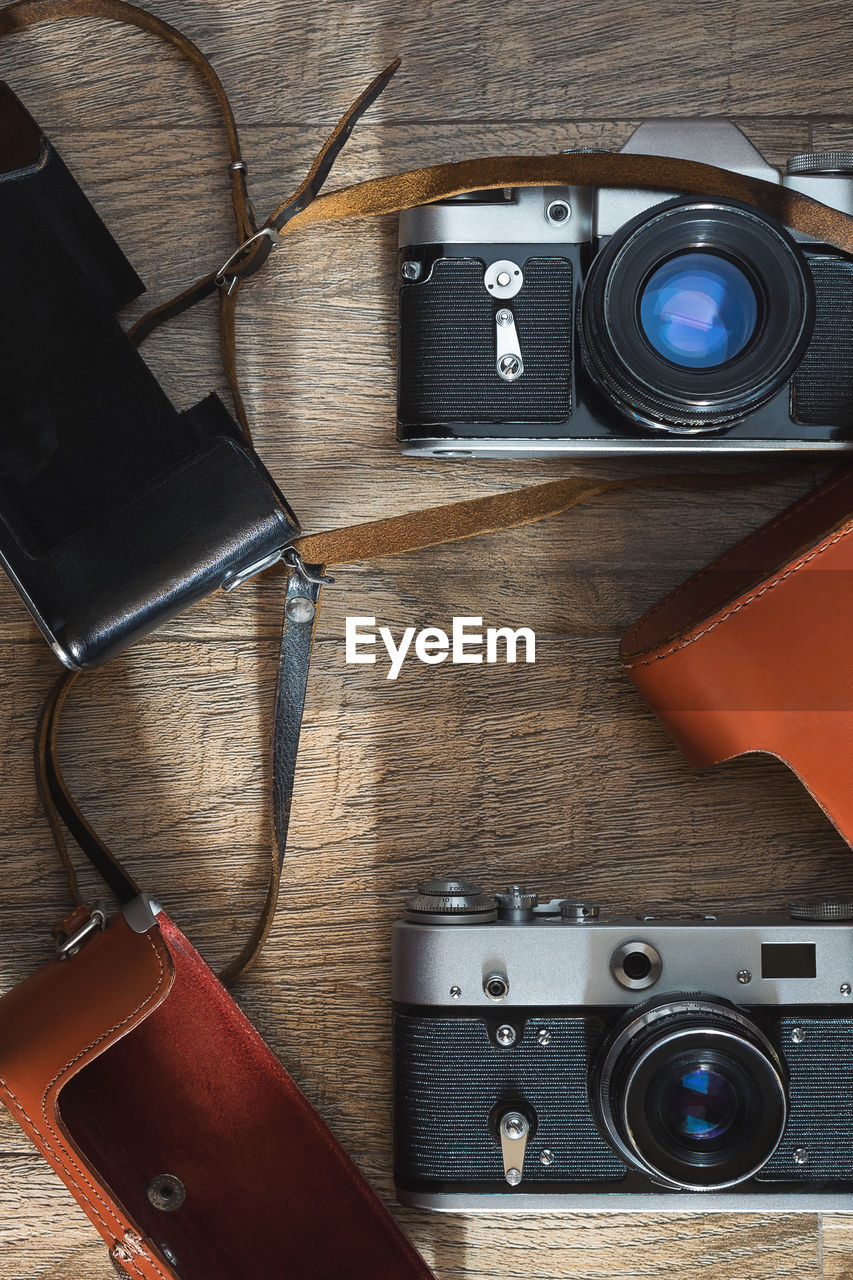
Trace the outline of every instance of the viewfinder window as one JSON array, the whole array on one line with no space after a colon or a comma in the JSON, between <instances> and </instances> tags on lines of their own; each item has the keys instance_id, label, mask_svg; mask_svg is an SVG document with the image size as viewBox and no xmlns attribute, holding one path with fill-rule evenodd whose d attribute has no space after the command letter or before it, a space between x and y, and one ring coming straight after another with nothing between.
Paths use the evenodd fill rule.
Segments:
<instances>
[{"instance_id":1,"label":"viewfinder window","mask_svg":"<svg viewBox=\"0 0 853 1280\"><path fill-rule=\"evenodd\" d=\"M816 975L816 948L814 944L799 943L795 944L761 944L761 961L762 979L813 979Z\"/></svg>"}]
</instances>

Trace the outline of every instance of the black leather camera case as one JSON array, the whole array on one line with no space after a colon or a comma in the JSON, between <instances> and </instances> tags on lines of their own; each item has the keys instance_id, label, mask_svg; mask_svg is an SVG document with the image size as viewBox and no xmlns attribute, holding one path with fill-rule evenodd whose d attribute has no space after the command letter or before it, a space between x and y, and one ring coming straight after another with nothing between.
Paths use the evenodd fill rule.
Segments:
<instances>
[{"instance_id":1,"label":"black leather camera case","mask_svg":"<svg viewBox=\"0 0 853 1280\"><path fill-rule=\"evenodd\" d=\"M6 298L0 321L0 560L55 652L72 669L97 665L212 590L233 585L275 557L298 532L298 521L239 427L214 394L183 413L175 409L117 321L115 313L145 288L51 144L8 87L0 84L0 251Z\"/></svg>"}]
</instances>

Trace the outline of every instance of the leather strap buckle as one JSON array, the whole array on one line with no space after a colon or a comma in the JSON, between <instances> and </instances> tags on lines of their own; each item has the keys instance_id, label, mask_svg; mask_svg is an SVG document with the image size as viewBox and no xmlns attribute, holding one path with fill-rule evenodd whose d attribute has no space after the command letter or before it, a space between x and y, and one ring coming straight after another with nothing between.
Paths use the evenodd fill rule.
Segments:
<instances>
[{"instance_id":1,"label":"leather strap buckle","mask_svg":"<svg viewBox=\"0 0 853 1280\"><path fill-rule=\"evenodd\" d=\"M281 237L274 227L264 227L244 241L229 257L216 274L215 285L230 296L238 280L250 276L262 266L271 252L281 244ZM251 246L266 238L270 247L258 254L250 254ZM241 271L240 267L244 262L247 266L252 263L252 270Z\"/></svg>"}]
</instances>

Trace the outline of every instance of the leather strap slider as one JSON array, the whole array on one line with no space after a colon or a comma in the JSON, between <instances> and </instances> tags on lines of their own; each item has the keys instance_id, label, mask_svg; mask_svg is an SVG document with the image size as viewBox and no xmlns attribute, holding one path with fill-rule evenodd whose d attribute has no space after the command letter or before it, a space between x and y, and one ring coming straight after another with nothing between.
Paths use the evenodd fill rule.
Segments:
<instances>
[{"instance_id":1,"label":"leather strap slider","mask_svg":"<svg viewBox=\"0 0 853 1280\"><path fill-rule=\"evenodd\" d=\"M264 264L272 251L280 245L281 237L273 227L264 227L244 241L230 256L215 275L215 285L230 296L239 280L249 278Z\"/></svg>"}]
</instances>

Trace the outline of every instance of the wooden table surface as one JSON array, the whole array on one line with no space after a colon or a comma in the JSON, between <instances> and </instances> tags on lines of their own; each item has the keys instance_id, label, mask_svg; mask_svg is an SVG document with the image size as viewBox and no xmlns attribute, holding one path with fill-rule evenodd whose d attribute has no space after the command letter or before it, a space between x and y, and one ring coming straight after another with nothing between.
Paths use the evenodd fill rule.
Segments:
<instances>
[{"instance_id":1,"label":"wooden table surface","mask_svg":"<svg viewBox=\"0 0 853 1280\"><path fill-rule=\"evenodd\" d=\"M597 499L561 519L470 543L338 571L319 622L281 907L265 955L234 993L443 1280L589 1280L674 1274L718 1280L841 1280L853 1276L853 1216L434 1216L393 1208L390 1170L389 929L409 888L429 874L465 872L493 888L518 877L548 896L577 892L616 907L774 909L796 893L853 892L851 852L783 766L758 756L699 775L688 768L618 668L619 634L662 592L808 488L817 474L719 494L663 489ZM853 146L850 7L839 0L714 0L504 5L492 0L324 0L152 0L151 9L186 30L212 58L233 100L262 216L297 184L337 114L396 53L405 64L344 153L334 176L339 183L449 158L621 143L643 117L721 113L735 120L774 163L807 147ZM216 967L232 954L260 906L269 837L268 749L283 580L275 575L196 607L90 679L67 716L63 760L90 819ZM257 446L309 531L576 473L621 475L642 469L635 463L421 461L400 456L394 441L395 224L389 219L309 231L289 245L242 294L238 349ZM223 260L232 248L223 141L208 93L178 57L149 37L102 20L60 20L4 41L0 71L41 122L159 301ZM34 789L29 748L37 709L58 668L5 578L0 579L0 624L3 657L0 990L11 988L50 955L49 928L69 900ZM113 1274L100 1238L6 1113L0 1114L0 1280L108 1280ZM377 667L344 665L344 618L370 614L393 629L447 624L459 613L537 631L537 664L473 668L408 664L394 683ZM182 408L222 384L212 303L156 334L146 357Z\"/></svg>"}]
</instances>

